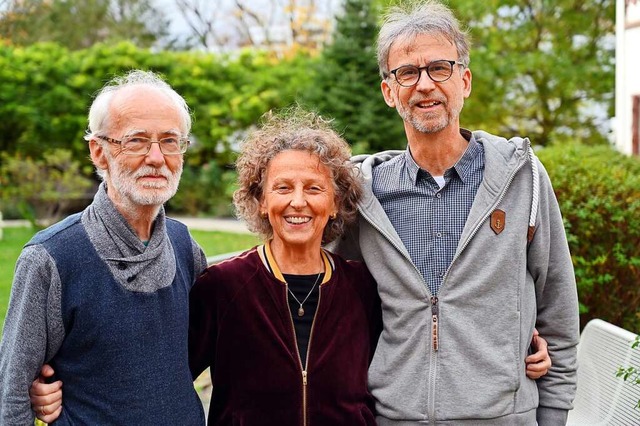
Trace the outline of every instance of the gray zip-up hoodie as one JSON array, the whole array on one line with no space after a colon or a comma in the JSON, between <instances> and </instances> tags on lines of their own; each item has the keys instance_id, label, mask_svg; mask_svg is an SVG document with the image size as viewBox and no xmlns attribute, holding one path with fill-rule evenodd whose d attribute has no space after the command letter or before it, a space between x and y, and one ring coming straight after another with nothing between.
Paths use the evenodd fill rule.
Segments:
<instances>
[{"instance_id":1,"label":"gray zip-up hoodie","mask_svg":"<svg viewBox=\"0 0 640 426\"><path fill-rule=\"evenodd\" d=\"M548 175L536 157L540 180L535 234L529 244L527 236L532 205L533 181L528 139L515 138L508 141L477 130L473 135L484 148L486 161L483 180L475 198L453 260L444 278L436 301L372 191L372 169L404 151L389 151L369 156L358 156L353 159L360 166L365 186L358 223L332 248L347 257L364 260L377 281L382 304L384 327L369 372L369 386L375 398L379 425L445 424L450 425L535 425L537 419L540 426L565 424L567 412L572 406L576 385L576 348L579 338L578 305L575 278L560 211ZM547 375L536 381L526 378L524 360L527 355L534 326L547 341L553 365ZM503 223L493 230L490 217L496 209L504 212Z\"/></svg>"}]
</instances>

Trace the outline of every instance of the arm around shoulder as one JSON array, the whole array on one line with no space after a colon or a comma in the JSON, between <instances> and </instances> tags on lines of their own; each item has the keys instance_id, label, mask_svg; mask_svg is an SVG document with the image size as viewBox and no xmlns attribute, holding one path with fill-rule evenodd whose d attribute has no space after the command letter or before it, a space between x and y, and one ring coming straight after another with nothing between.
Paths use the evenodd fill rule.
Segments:
<instances>
[{"instance_id":1,"label":"arm around shoulder","mask_svg":"<svg viewBox=\"0 0 640 426\"><path fill-rule=\"evenodd\" d=\"M331 252L339 255L345 259L363 261L362 253L360 248L359 235L358 217L355 223L345 227L344 233L333 241L325 245L325 248Z\"/></svg>"},{"instance_id":2,"label":"arm around shoulder","mask_svg":"<svg viewBox=\"0 0 640 426\"><path fill-rule=\"evenodd\" d=\"M217 324L215 299L216 297L216 285L215 278L213 278L215 265L203 272L197 279L195 284L191 290L189 297L189 332L188 336L189 354L189 366L194 380L207 368L211 366L211 361L215 352L215 344L217 332Z\"/></svg>"},{"instance_id":3,"label":"arm around shoulder","mask_svg":"<svg viewBox=\"0 0 640 426\"><path fill-rule=\"evenodd\" d=\"M60 306L60 279L54 263L44 248L36 245L25 248L18 259L13 280L8 310L4 325L3 336L0 346L0 424L33 424L34 418L29 399L29 388L44 362L53 355L52 351L56 351L64 336Z\"/></svg>"},{"instance_id":4,"label":"arm around shoulder","mask_svg":"<svg viewBox=\"0 0 640 426\"><path fill-rule=\"evenodd\" d=\"M202 249L192 237L192 248L194 260L194 273L196 278L205 271L208 266L206 256Z\"/></svg>"}]
</instances>

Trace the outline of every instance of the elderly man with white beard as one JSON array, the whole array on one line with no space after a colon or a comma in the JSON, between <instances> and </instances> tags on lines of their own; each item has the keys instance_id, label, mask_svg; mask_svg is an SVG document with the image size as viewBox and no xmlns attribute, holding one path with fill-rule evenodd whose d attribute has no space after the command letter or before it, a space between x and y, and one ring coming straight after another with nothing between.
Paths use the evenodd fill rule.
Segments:
<instances>
[{"instance_id":1,"label":"elderly man with white beard","mask_svg":"<svg viewBox=\"0 0 640 426\"><path fill-rule=\"evenodd\" d=\"M29 388L44 363L51 364L56 374L53 379L64 383L64 399L57 424L163 424L204 425L204 412L194 388L187 361L188 295L195 278L206 266L205 256L184 225L165 217L163 205L176 193L189 140L191 117L185 100L153 72L133 71L111 81L97 94L89 113L88 145L92 162L103 180L92 203L84 210L38 233L25 246L17 262L0 351L0 424L33 424L34 417L29 398Z\"/></svg>"}]
</instances>

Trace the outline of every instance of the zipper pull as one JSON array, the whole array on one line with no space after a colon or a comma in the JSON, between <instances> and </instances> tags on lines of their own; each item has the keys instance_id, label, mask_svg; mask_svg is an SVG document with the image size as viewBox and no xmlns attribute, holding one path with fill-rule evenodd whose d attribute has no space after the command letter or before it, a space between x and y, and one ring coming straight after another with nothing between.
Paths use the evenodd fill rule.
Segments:
<instances>
[{"instance_id":1,"label":"zipper pull","mask_svg":"<svg viewBox=\"0 0 640 426\"><path fill-rule=\"evenodd\" d=\"M307 371L303 370L302 372L303 386L307 386Z\"/></svg>"},{"instance_id":2,"label":"zipper pull","mask_svg":"<svg viewBox=\"0 0 640 426\"><path fill-rule=\"evenodd\" d=\"M438 305L437 307L438 299L436 296L432 296L431 299L432 307L431 305L432 313L432 342L434 351L438 351Z\"/></svg>"}]
</instances>

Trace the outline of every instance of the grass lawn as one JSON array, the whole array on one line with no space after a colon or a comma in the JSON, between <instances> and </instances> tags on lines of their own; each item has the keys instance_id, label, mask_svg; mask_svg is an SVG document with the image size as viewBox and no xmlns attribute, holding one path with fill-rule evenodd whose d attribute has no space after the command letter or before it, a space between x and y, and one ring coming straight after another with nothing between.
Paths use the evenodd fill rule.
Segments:
<instances>
[{"instance_id":1,"label":"grass lawn","mask_svg":"<svg viewBox=\"0 0 640 426\"><path fill-rule=\"evenodd\" d=\"M0 335L2 330L9 300L10 291L15 263L25 243L30 239L34 232L29 228L3 228L3 238L0 242L0 317L2 320L2 324L0 324Z\"/></svg>"},{"instance_id":2,"label":"grass lawn","mask_svg":"<svg viewBox=\"0 0 640 426\"><path fill-rule=\"evenodd\" d=\"M22 228L3 228L4 237L0 242L0 336L1 336L8 303L9 301L10 291L15 263L24 245L31 237L36 232L27 226ZM241 234L213 231L195 231L191 231L193 237L201 246L207 256L211 256L228 252L232 252L250 248L259 243L259 241L255 236L248 234Z\"/></svg>"},{"instance_id":3,"label":"grass lawn","mask_svg":"<svg viewBox=\"0 0 640 426\"><path fill-rule=\"evenodd\" d=\"M256 236L249 234L242 234L217 231L206 231L190 230L191 234L201 247L207 256L212 256L225 253L238 251L250 248L260 243L260 241Z\"/></svg>"}]
</instances>

